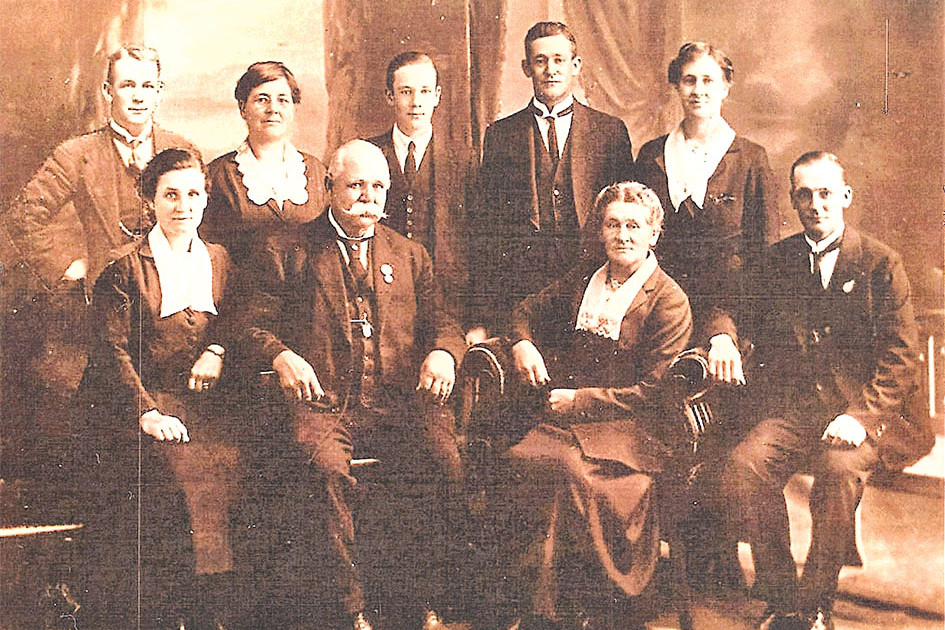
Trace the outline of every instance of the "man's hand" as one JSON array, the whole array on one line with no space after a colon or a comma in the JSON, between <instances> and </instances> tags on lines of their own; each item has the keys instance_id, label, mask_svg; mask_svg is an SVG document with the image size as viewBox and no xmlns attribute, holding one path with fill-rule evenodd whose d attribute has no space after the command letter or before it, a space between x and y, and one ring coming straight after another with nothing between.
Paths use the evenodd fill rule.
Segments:
<instances>
[{"instance_id":1,"label":"man's hand","mask_svg":"<svg viewBox=\"0 0 945 630\"><path fill-rule=\"evenodd\" d=\"M465 338L467 346L471 346L485 341L488 337L488 333L485 327L480 325L477 325L470 328L465 334Z\"/></svg>"},{"instance_id":2,"label":"man's hand","mask_svg":"<svg viewBox=\"0 0 945 630\"><path fill-rule=\"evenodd\" d=\"M859 447L867 436L867 431L857 419L847 414L841 414L834 419L826 428L822 437L822 441L832 446L848 446Z\"/></svg>"},{"instance_id":3,"label":"man's hand","mask_svg":"<svg viewBox=\"0 0 945 630\"><path fill-rule=\"evenodd\" d=\"M564 414L571 412L574 407L575 394L577 390L573 389L555 388L549 393L548 400L549 406L553 413Z\"/></svg>"},{"instance_id":4,"label":"man's hand","mask_svg":"<svg viewBox=\"0 0 945 630\"><path fill-rule=\"evenodd\" d=\"M159 441L175 441L181 443L189 442L189 436L185 425L176 417L162 414L156 409L152 409L141 415L139 421L139 425L144 432Z\"/></svg>"},{"instance_id":5,"label":"man's hand","mask_svg":"<svg viewBox=\"0 0 945 630\"><path fill-rule=\"evenodd\" d=\"M512 347L512 355L514 368L524 381L536 387L549 383L550 379L541 353L531 341L522 339Z\"/></svg>"},{"instance_id":6,"label":"man's hand","mask_svg":"<svg viewBox=\"0 0 945 630\"><path fill-rule=\"evenodd\" d=\"M210 389L218 381L222 368L223 358L218 355L206 350L201 355L192 367L188 385L189 389L195 391L201 391Z\"/></svg>"},{"instance_id":7,"label":"man's hand","mask_svg":"<svg viewBox=\"0 0 945 630\"><path fill-rule=\"evenodd\" d=\"M739 351L730 335L724 333L713 336L710 340L710 347L707 355L709 372L715 379L721 382L739 384L745 384L742 362L742 358Z\"/></svg>"},{"instance_id":8,"label":"man's hand","mask_svg":"<svg viewBox=\"0 0 945 630\"><path fill-rule=\"evenodd\" d=\"M76 281L86 278L88 267L88 262L85 258L74 260L64 272L62 278L66 280L75 282Z\"/></svg>"},{"instance_id":9,"label":"man's hand","mask_svg":"<svg viewBox=\"0 0 945 630\"><path fill-rule=\"evenodd\" d=\"M298 400L310 401L322 398L325 394L316 376L314 368L302 357L290 350L284 350L273 359L272 366L279 376L281 385L286 397Z\"/></svg>"},{"instance_id":10,"label":"man's hand","mask_svg":"<svg viewBox=\"0 0 945 630\"><path fill-rule=\"evenodd\" d=\"M437 401L444 402L449 398L455 383L455 361L452 355L444 350L434 350L429 353L421 366L417 390L423 389L429 391Z\"/></svg>"}]
</instances>

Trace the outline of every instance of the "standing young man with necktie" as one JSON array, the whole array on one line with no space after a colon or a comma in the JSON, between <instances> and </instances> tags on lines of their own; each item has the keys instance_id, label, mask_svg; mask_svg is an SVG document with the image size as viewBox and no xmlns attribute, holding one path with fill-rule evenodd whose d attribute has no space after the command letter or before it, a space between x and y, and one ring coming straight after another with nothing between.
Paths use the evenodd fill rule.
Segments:
<instances>
[{"instance_id":1,"label":"standing young man with necktie","mask_svg":"<svg viewBox=\"0 0 945 630\"><path fill-rule=\"evenodd\" d=\"M393 111L395 121L391 130L368 140L381 149L387 159L392 180L385 208L387 225L406 237L423 245L432 257L437 276L444 290L447 306L458 319L464 310L467 275L465 248L462 244L465 234L464 222L473 164L471 153L462 143L451 143L448 135L434 132L433 115L440 102L441 87L437 70L431 57L424 52L408 51L397 55L387 64L385 96Z\"/></svg>"},{"instance_id":2,"label":"standing young man with necktie","mask_svg":"<svg viewBox=\"0 0 945 630\"><path fill-rule=\"evenodd\" d=\"M590 241L585 242L581 234L598 192L608 184L629 179L632 166L631 144L625 125L618 119L576 102L573 93L581 67L575 38L566 25L558 22L539 22L525 36L525 58L522 62L523 73L533 82L534 97L526 108L489 126L485 134L477 208L469 222L477 267L471 270L471 291L477 293L475 308L479 322L497 331L503 328L512 307L527 295L538 291L578 262Z\"/></svg>"}]
</instances>

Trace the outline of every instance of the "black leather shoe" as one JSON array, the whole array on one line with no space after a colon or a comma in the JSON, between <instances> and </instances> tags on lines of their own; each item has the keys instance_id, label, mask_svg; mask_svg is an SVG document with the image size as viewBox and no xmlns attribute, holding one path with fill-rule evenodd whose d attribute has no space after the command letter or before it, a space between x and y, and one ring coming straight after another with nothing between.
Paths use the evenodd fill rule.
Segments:
<instances>
[{"instance_id":1,"label":"black leather shoe","mask_svg":"<svg viewBox=\"0 0 945 630\"><path fill-rule=\"evenodd\" d=\"M835 626L832 617L831 611L821 607L816 610L812 615L808 616L809 626L807 626L808 630L835 630Z\"/></svg>"}]
</instances>

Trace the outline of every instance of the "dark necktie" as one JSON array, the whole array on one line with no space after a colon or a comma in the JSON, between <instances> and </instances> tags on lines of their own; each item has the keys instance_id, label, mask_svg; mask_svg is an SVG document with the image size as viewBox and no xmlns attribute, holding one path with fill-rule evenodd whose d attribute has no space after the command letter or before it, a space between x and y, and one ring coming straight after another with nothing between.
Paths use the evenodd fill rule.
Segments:
<instances>
[{"instance_id":1,"label":"dark necktie","mask_svg":"<svg viewBox=\"0 0 945 630\"><path fill-rule=\"evenodd\" d=\"M556 114L550 114L546 116L536 106L532 105L532 112L536 115L543 117L549 123L548 136L548 149L549 155L554 163L558 162L560 158L555 119L571 114L574 108L572 104Z\"/></svg>"},{"instance_id":2,"label":"dark necktie","mask_svg":"<svg viewBox=\"0 0 945 630\"><path fill-rule=\"evenodd\" d=\"M811 270L812 278L816 281L816 285L822 289L824 288L823 282L823 278L821 270L821 263L828 253L838 250L841 244L841 240L839 238L822 250L816 252L810 249Z\"/></svg>"},{"instance_id":3,"label":"dark necktie","mask_svg":"<svg viewBox=\"0 0 945 630\"><path fill-rule=\"evenodd\" d=\"M139 138L128 139L123 135L113 130L113 135L119 142L127 147L131 150L127 166L128 171L132 176L137 177L143 171L147 164L147 160L141 155L141 145L143 141Z\"/></svg>"},{"instance_id":4,"label":"dark necktie","mask_svg":"<svg viewBox=\"0 0 945 630\"><path fill-rule=\"evenodd\" d=\"M374 236L358 238L349 238L338 235L338 241L344 245L348 256L348 266L354 278L359 282L364 282L367 277L367 270L362 263L361 256L362 248L368 247L370 239Z\"/></svg>"},{"instance_id":5,"label":"dark necktie","mask_svg":"<svg viewBox=\"0 0 945 630\"><path fill-rule=\"evenodd\" d=\"M404 164L404 175L409 189L413 190L416 177L417 167L415 153L416 146L414 142L410 141L408 145L407 155Z\"/></svg>"}]
</instances>

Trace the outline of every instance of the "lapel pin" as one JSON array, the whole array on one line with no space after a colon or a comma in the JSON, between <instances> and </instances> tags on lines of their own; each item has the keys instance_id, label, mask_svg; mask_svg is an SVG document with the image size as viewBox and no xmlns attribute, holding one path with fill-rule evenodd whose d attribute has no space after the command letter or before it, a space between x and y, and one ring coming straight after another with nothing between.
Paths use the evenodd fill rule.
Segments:
<instances>
[{"instance_id":1,"label":"lapel pin","mask_svg":"<svg viewBox=\"0 0 945 630\"><path fill-rule=\"evenodd\" d=\"M855 280L851 279L842 285L842 291L848 294L852 292L855 286Z\"/></svg>"},{"instance_id":2,"label":"lapel pin","mask_svg":"<svg viewBox=\"0 0 945 630\"><path fill-rule=\"evenodd\" d=\"M384 283L391 284L393 281L393 269L391 265L387 263L385 263L380 266L380 271L383 277Z\"/></svg>"}]
</instances>

